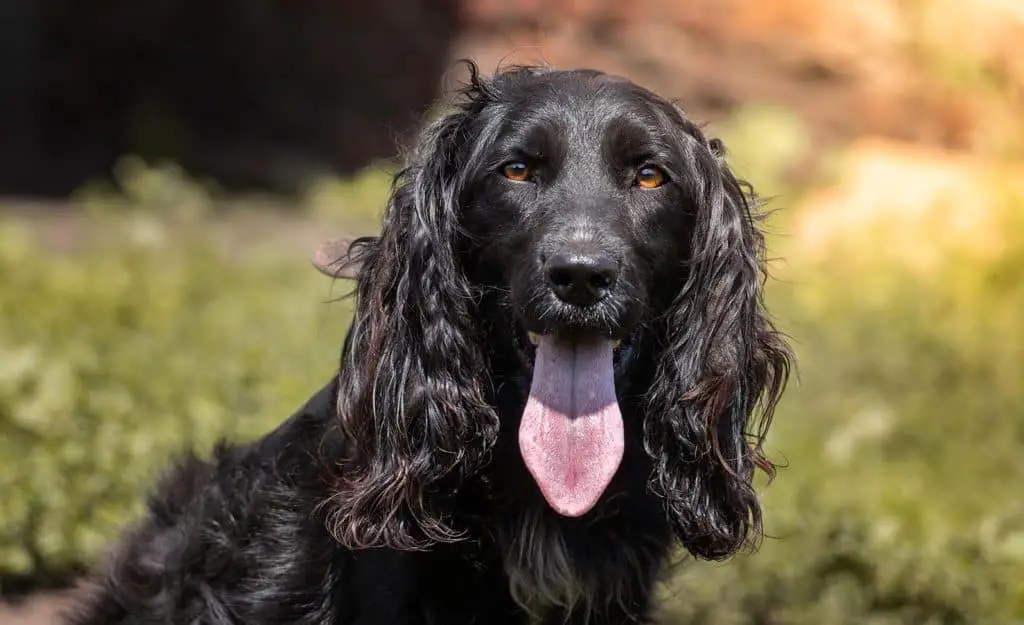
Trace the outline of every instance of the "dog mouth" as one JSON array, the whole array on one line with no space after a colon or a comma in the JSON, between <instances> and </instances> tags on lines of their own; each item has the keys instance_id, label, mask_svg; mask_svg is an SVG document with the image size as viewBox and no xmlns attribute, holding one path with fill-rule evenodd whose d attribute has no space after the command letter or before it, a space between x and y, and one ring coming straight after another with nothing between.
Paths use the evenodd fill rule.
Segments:
<instances>
[{"instance_id":1,"label":"dog mouth","mask_svg":"<svg viewBox=\"0 0 1024 625\"><path fill-rule=\"evenodd\" d=\"M598 333L579 330L563 330L546 334L526 332L525 354L533 360L531 387L519 427L519 447L524 463L548 504L555 512L568 517L581 517L595 506L618 470L624 451L623 421L615 390L615 369L633 343L630 339L613 339Z\"/></svg>"},{"instance_id":2,"label":"dog mouth","mask_svg":"<svg viewBox=\"0 0 1024 625\"><path fill-rule=\"evenodd\" d=\"M613 364L617 374L628 360L632 357L638 332L634 331L620 337L606 339L610 342L613 352ZM537 350L542 338L547 335L531 331L523 330L519 334L519 350L523 359L531 365L535 364ZM577 330L570 330L548 333L552 335L562 337L570 341L591 337L596 338L596 334Z\"/></svg>"}]
</instances>

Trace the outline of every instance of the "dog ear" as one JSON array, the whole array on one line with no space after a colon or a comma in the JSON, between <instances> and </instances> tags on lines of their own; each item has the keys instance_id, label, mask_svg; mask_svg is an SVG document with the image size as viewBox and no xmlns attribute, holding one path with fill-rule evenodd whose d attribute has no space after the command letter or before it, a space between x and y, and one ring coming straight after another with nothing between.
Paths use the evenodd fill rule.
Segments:
<instances>
[{"instance_id":1,"label":"dog ear","mask_svg":"<svg viewBox=\"0 0 1024 625\"><path fill-rule=\"evenodd\" d=\"M486 368L473 307L476 295L460 263L458 252L462 236L460 199L478 135L468 129L485 98L485 86L474 74L469 102L427 126L408 166L397 174L379 238L361 258L355 311L342 356L338 411L348 453L339 463L337 491L330 504L329 526L338 541L351 548L386 547L409 550L461 539L459 529L450 527L445 507L464 478L478 472L497 436L498 420L485 398Z\"/></svg>"},{"instance_id":2,"label":"dog ear","mask_svg":"<svg viewBox=\"0 0 1024 625\"><path fill-rule=\"evenodd\" d=\"M656 378L647 398L648 419L645 425L646 446L656 465L652 487L664 497L674 529L681 542L692 554L709 559L726 558L745 544L753 544L761 535L761 510L752 482L755 467L772 475L775 469L762 453L762 442L790 372L791 358L789 348L768 317L763 301L765 273L765 240L757 222L757 199L752 189L739 181L727 167L721 141L705 141L697 128L689 126L685 151L692 160L696 211L687 280L664 321L663 334L667 338Z\"/></svg>"},{"instance_id":3,"label":"dog ear","mask_svg":"<svg viewBox=\"0 0 1024 625\"><path fill-rule=\"evenodd\" d=\"M310 257L310 261L315 268L326 276L337 279L356 279L362 267L363 259L362 251L366 249L358 245L353 247L354 240L349 237L342 237L328 240L317 247Z\"/></svg>"}]
</instances>

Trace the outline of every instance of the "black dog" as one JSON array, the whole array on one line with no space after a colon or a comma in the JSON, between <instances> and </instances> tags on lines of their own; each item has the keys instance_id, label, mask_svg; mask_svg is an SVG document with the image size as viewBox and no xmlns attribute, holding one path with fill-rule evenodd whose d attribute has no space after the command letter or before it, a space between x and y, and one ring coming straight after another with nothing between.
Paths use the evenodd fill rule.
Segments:
<instances>
[{"instance_id":1,"label":"black dog","mask_svg":"<svg viewBox=\"0 0 1024 625\"><path fill-rule=\"evenodd\" d=\"M127 535L72 624L215 624L504 625L533 623L616 624L650 621L654 587L678 543L697 558L723 559L759 538L761 513L752 482L755 469L774 469L761 453L761 440L790 371L790 352L763 309L764 240L755 220L753 198L725 165L721 142L707 138L676 106L626 80L597 72L515 68L486 79L473 75L455 110L429 125L396 182L379 237L355 241L348 259L358 262L356 313L342 351L340 374L276 431L247 446L220 446L212 462L185 460L157 490L144 521Z\"/></svg>"}]
</instances>

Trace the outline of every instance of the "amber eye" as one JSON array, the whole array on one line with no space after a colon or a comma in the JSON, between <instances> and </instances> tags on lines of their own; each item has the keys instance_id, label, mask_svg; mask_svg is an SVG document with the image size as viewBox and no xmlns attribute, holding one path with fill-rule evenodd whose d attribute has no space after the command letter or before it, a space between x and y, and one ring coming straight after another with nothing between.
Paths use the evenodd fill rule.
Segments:
<instances>
[{"instance_id":1,"label":"amber eye","mask_svg":"<svg viewBox=\"0 0 1024 625\"><path fill-rule=\"evenodd\" d=\"M666 179L664 172L657 167L648 165L640 168L636 175L636 184L643 189L654 189L663 185Z\"/></svg>"},{"instance_id":2,"label":"amber eye","mask_svg":"<svg viewBox=\"0 0 1024 625\"><path fill-rule=\"evenodd\" d=\"M507 179L518 182L524 182L528 180L531 172L529 167L525 163L519 162L512 162L503 166L502 173Z\"/></svg>"}]
</instances>

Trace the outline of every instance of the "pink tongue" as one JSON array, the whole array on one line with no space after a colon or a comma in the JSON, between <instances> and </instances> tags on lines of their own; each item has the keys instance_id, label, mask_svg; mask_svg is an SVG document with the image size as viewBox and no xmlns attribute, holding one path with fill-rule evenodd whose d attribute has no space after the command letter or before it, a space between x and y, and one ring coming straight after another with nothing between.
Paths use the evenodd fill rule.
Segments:
<instances>
[{"instance_id":1,"label":"pink tongue","mask_svg":"<svg viewBox=\"0 0 1024 625\"><path fill-rule=\"evenodd\" d=\"M614 388L612 342L601 340L572 343L557 341L553 336L542 336L537 348L531 391L522 417L519 434L521 456L549 505L559 514L572 517L581 516L594 507L618 468L624 451L623 423Z\"/></svg>"}]
</instances>

